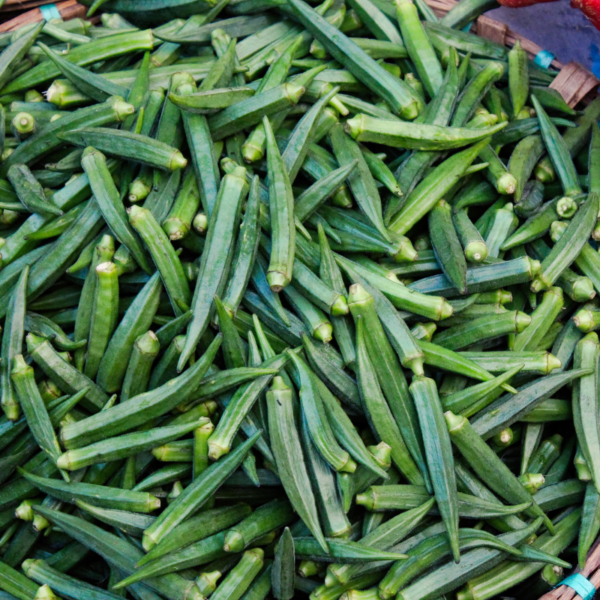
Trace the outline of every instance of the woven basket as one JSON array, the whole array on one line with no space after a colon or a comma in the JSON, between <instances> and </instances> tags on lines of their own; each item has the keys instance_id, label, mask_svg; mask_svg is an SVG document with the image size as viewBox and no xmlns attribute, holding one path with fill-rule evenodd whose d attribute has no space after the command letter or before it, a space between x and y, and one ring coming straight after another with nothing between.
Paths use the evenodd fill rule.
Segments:
<instances>
[{"instance_id":1,"label":"woven basket","mask_svg":"<svg viewBox=\"0 0 600 600\"><path fill-rule=\"evenodd\" d=\"M565 65L555 58L550 65L560 71L550 86L560 92L567 103L573 108L580 103L587 103L597 96L600 82L594 75L577 62L571 62ZM473 24L469 31L494 42L511 48L518 39L532 60L544 50L538 45L512 30L505 24L482 15ZM11 31L29 23L41 22L44 18L39 8L32 8L55 3L50 0L7 0L0 11L0 16L17 10L32 9L0 24L0 33ZM574 569L573 573L582 573L596 588L600 588L600 537L590 549L584 570ZM88 8L74 0L64 0L55 4L64 21L74 18L85 18ZM539 600L582 600L573 590L565 586L560 586L543 596ZM437 15L442 17L458 3L454 0L425 0ZM99 17L94 17L92 21L97 22Z\"/></svg>"}]
</instances>

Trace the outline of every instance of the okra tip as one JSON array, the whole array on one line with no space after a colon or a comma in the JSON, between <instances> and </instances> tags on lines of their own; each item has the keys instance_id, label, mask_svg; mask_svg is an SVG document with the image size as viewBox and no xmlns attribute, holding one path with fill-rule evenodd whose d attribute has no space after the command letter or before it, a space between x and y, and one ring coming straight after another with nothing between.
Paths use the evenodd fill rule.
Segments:
<instances>
[{"instance_id":1,"label":"okra tip","mask_svg":"<svg viewBox=\"0 0 600 600\"><path fill-rule=\"evenodd\" d=\"M290 278L286 275L280 272L276 271L269 271L267 274L267 281L271 289L274 293L278 293L282 291L290 282Z\"/></svg>"},{"instance_id":2,"label":"okra tip","mask_svg":"<svg viewBox=\"0 0 600 600\"><path fill-rule=\"evenodd\" d=\"M344 130L354 139L358 139L362 130L364 115L359 114L351 119L347 119Z\"/></svg>"},{"instance_id":3,"label":"okra tip","mask_svg":"<svg viewBox=\"0 0 600 600\"><path fill-rule=\"evenodd\" d=\"M127 102L121 97L115 96L113 108L117 117L118 121L123 121L127 117L135 113L135 107L131 104Z\"/></svg>"},{"instance_id":4,"label":"okra tip","mask_svg":"<svg viewBox=\"0 0 600 600\"><path fill-rule=\"evenodd\" d=\"M439 320L443 320L452 316L454 312L454 310L452 306L449 302L442 298L442 301L440 307L439 316ZM467 294L467 289L463 293Z\"/></svg>"},{"instance_id":5,"label":"okra tip","mask_svg":"<svg viewBox=\"0 0 600 600\"><path fill-rule=\"evenodd\" d=\"M517 186L517 181L515 177L510 173L504 173L497 181L497 188L499 193L505 195L509 195L514 194Z\"/></svg>"},{"instance_id":6,"label":"okra tip","mask_svg":"<svg viewBox=\"0 0 600 600\"><path fill-rule=\"evenodd\" d=\"M517 334L523 332L531 322L531 317L525 313L520 311L516 311L515 322Z\"/></svg>"},{"instance_id":7,"label":"okra tip","mask_svg":"<svg viewBox=\"0 0 600 600\"><path fill-rule=\"evenodd\" d=\"M229 530L225 535L223 550L226 552L240 552L244 549L245 545L245 541L243 536L239 532L234 530Z\"/></svg>"},{"instance_id":8,"label":"okra tip","mask_svg":"<svg viewBox=\"0 0 600 600\"><path fill-rule=\"evenodd\" d=\"M470 262L476 263L480 263L488 257L488 249L486 243L483 241L475 241L469 243L464 250L466 259Z\"/></svg>"},{"instance_id":9,"label":"okra tip","mask_svg":"<svg viewBox=\"0 0 600 600\"><path fill-rule=\"evenodd\" d=\"M575 200L568 196L563 196L565 197L560 198L556 206L556 211L558 215L564 218L570 218L574 216L578 209L578 204Z\"/></svg>"},{"instance_id":10,"label":"okra tip","mask_svg":"<svg viewBox=\"0 0 600 600\"><path fill-rule=\"evenodd\" d=\"M60 597L56 596L50 587L46 584L45 584L38 588L33 600L60 600Z\"/></svg>"},{"instance_id":11,"label":"okra tip","mask_svg":"<svg viewBox=\"0 0 600 600\"><path fill-rule=\"evenodd\" d=\"M348 315L349 311L348 305L345 297L340 295L334 302L331 306L331 314L334 316L339 316Z\"/></svg>"},{"instance_id":12,"label":"okra tip","mask_svg":"<svg viewBox=\"0 0 600 600\"><path fill-rule=\"evenodd\" d=\"M464 426L467 421L466 417L460 415L456 415L451 411L445 411L444 415L449 433L450 432L457 430Z\"/></svg>"},{"instance_id":13,"label":"okra tip","mask_svg":"<svg viewBox=\"0 0 600 600\"><path fill-rule=\"evenodd\" d=\"M372 299L372 296L359 284L352 284L349 289L348 300L349 305L357 304L366 302Z\"/></svg>"},{"instance_id":14,"label":"okra tip","mask_svg":"<svg viewBox=\"0 0 600 600\"><path fill-rule=\"evenodd\" d=\"M373 491L370 489L363 493L357 494L355 499L357 505L365 506L368 510L372 510L374 506L374 500Z\"/></svg>"},{"instance_id":15,"label":"okra tip","mask_svg":"<svg viewBox=\"0 0 600 600\"><path fill-rule=\"evenodd\" d=\"M177 150L172 153L170 164L169 166L170 170L175 170L184 168L188 162L187 160L179 150Z\"/></svg>"},{"instance_id":16,"label":"okra tip","mask_svg":"<svg viewBox=\"0 0 600 600\"><path fill-rule=\"evenodd\" d=\"M318 325L313 332L313 337L325 343L329 343L333 337L333 328L331 324L327 322L325 322Z\"/></svg>"}]
</instances>

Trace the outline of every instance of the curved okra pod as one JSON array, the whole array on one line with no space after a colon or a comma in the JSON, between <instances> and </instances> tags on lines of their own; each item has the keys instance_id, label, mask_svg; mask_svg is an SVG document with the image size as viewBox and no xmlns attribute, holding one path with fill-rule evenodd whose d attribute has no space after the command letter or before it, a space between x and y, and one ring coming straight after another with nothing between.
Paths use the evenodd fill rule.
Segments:
<instances>
[{"instance_id":1,"label":"curved okra pod","mask_svg":"<svg viewBox=\"0 0 600 600\"><path fill-rule=\"evenodd\" d=\"M424 455L423 444L420 433L416 411L408 391L407 383L398 360L382 326L376 311L376 302L360 284L354 284L350 289L349 301L352 314L357 324L362 320L363 342L367 345L363 350L365 360L370 356L371 365L387 399L396 424L406 445L417 464L422 475L416 479L424 480L429 488L429 483ZM376 361L371 358L376 356L380 357ZM396 459L400 461L400 454ZM401 469L406 468L398 465ZM415 478L414 473L411 477Z\"/></svg>"},{"instance_id":2,"label":"curved okra pod","mask_svg":"<svg viewBox=\"0 0 600 600\"><path fill-rule=\"evenodd\" d=\"M529 82L528 59L526 52L522 48L519 40L517 40L514 46L508 53L508 66L509 88L514 117L516 118L524 107L529 95Z\"/></svg>"},{"instance_id":3,"label":"curved okra pod","mask_svg":"<svg viewBox=\"0 0 600 600\"><path fill-rule=\"evenodd\" d=\"M125 377L128 362L136 339L149 329L159 304L162 283L158 272L156 272L138 294L128 309L111 338L99 364L97 380L99 385L109 393L113 393L118 390Z\"/></svg>"},{"instance_id":4,"label":"curved okra pod","mask_svg":"<svg viewBox=\"0 0 600 600\"><path fill-rule=\"evenodd\" d=\"M294 512L289 502L287 501L274 500L274 501L264 504L226 532L224 540L224 550L227 552L240 552L251 545L254 541L273 530L284 526L291 522L294 518Z\"/></svg>"},{"instance_id":5,"label":"curved okra pod","mask_svg":"<svg viewBox=\"0 0 600 600\"><path fill-rule=\"evenodd\" d=\"M269 191L272 238L270 261L267 277L270 287L275 292L279 292L292 281L292 272L294 260L295 246L294 202L290 179L277 145L269 119L265 117L263 121L267 143L267 160L269 179Z\"/></svg>"},{"instance_id":6,"label":"curved okra pod","mask_svg":"<svg viewBox=\"0 0 600 600\"><path fill-rule=\"evenodd\" d=\"M33 372L33 368L27 365L22 355L18 355L13 360L11 372L11 380L14 386L30 431L42 450L46 453L55 464L60 453L60 447L51 421L36 384Z\"/></svg>"},{"instance_id":7,"label":"curved okra pod","mask_svg":"<svg viewBox=\"0 0 600 600\"><path fill-rule=\"evenodd\" d=\"M144 533L143 540L143 546L148 551L158 544L161 540L198 508L223 482L235 469L239 467L249 451L262 433L258 432L235 449L221 462L213 464L191 483L168 507Z\"/></svg>"},{"instance_id":8,"label":"curved okra pod","mask_svg":"<svg viewBox=\"0 0 600 600\"><path fill-rule=\"evenodd\" d=\"M512 203L507 203L502 207L494 211L492 216L485 229L485 242L488 249L488 253L489 257L497 258L500 257L500 249L506 240L518 225L518 220L515 215Z\"/></svg>"},{"instance_id":9,"label":"curved okra pod","mask_svg":"<svg viewBox=\"0 0 600 600\"><path fill-rule=\"evenodd\" d=\"M30 355L46 374L52 375L51 379L59 389L69 394L82 394L85 399L84 403L88 409L95 412L101 409L108 400L108 396L93 382L73 367L54 350L48 341L29 333L27 337L27 348Z\"/></svg>"},{"instance_id":10,"label":"curved okra pod","mask_svg":"<svg viewBox=\"0 0 600 600\"><path fill-rule=\"evenodd\" d=\"M599 351L598 336L594 333L589 333L579 341L575 349L574 364L575 368L592 370L592 372L583 376L576 381L573 387L573 418L580 449L590 469L596 489L598 489L600 480L599 467L599 462L594 453L600 444L597 424L600 417L597 405L591 402L593 394L592 390L597 383L598 371L597 363Z\"/></svg>"},{"instance_id":11,"label":"curved okra pod","mask_svg":"<svg viewBox=\"0 0 600 600\"><path fill-rule=\"evenodd\" d=\"M410 230L422 217L426 215L437 202L442 199L464 174L465 171L489 143L489 139L485 139L464 150L455 154L443 162L416 187L407 198L402 208L393 218L389 226L394 233L404 234Z\"/></svg>"},{"instance_id":12,"label":"curved okra pod","mask_svg":"<svg viewBox=\"0 0 600 600\"><path fill-rule=\"evenodd\" d=\"M326 106L329 102L339 91L339 87L334 87L317 102L302 118L295 127L287 141L282 157L283 164L287 171L291 183L294 182L306 157L310 145L313 141L321 116Z\"/></svg>"},{"instance_id":13,"label":"curved okra pod","mask_svg":"<svg viewBox=\"0 0 600 600\"><path fill-rule=\"evenodd\" d=\"M434 499L429 499L421 505L414 508L392 518L377 527L360 540L361 545L380 550L396 551L398 544L420 524L434 505ZM334 564L327 567L326 584L329 588L339 583L344 584L353 579L361 570L361 566L357 564ZM394 564L404 563L403 559Z\"/></svg>"},{"instance_id":14,"label":"curved okra pod","mask_svg":"<svg viewBox=\"0 0 600 600\"><path fill-rule=\"evenodd\" d=\"M357 320L357 359L359 388L364 409L371 427L376 435L392 448L392 457L397 467L408 479L416 485L422 485L425 480L411 456L395 419L383 395L365 340L364 329L368 327L368 323L363 323L363 319L358 315Z\"/></svg>"},{"instance_id":15,"label":"curved okra pod","mask_svg":"<svg viewBox=\"0 0 600 600\"><path fill-rule=\"evenodd\" d=\"M91 316L84 371L84 375L92 380L96 378L100 364L116 325L118 316L119 288L117 269L114 263L106 262L96 266L96 282L93 305Z\"/></svg>"},{"instance_id":16,"label":"curved okra pod","mask_svg":"<svg viewBox=\"0 0 600 600\"><path fill-rule=\"evenodd\" d=\"M347 165L334 170L320 178L315 183L296 198L294 208L295 216L302 222L308 218L327 200L338 190L340 185L344 182L353 171L358 164L358 159Z\"/></svg>"},{"instance_id":17,"label":"curved okra pod","mask_svg":"<svg viewBox=\"0 0 600 600\"><path fill-rule=\"evenodd\" d=\"M553 532L555 527L515 476L478 434L465 417L457 416L448 411L445 416L451 440L474 471L492 490L509 502L518 504L523 503L532 503L531 507L525 512L532 517L542 517L549 530Z\"/></svg>"},{"instance_id":18,"label":"curved okra pod","mask_svg":"<svg viewBox=\"0 0 600 600\"><path fill-rule=\"evenodd\" d=\"M78 500L82 500L96 506L103 508L122 510L128 510L134 512L149 513L157 509L160 505L160 500L151 494L144 492L138 492L79 482L68 483L37 476L21 469L21 475L42 491L64 502L74 503Z\"/></svg>"},{"instance_id":19,"label":"curved okra pod","mask_svg":"<svg viewBox=\"0 0 600 600\"><path fill-rule=\"evenodd\" d=\"M301 440L310 478L315 490L317 506L321 522L322 522L325 535L329 538L347 538L351 532L351 525L346 515L345 507L339 491L339 476L331 470L328 464L320 454L310 436L306 419L303 416L301 427Z\"/></svg>"},{"instance_id":20,"label":"curved okra pod","mask_svg":"<svg viewBox=\"0 0 600 600\"><path fill-rule=\"evenodd\" d=\"M486 95L493 84L501 78L504 73L504 68L502 64L494 61L491 61L482 69L475 74L467 84L462 92L454 112L451 124L456 127L462 127L470 120L485 94Z\"/></svg>"},{"instance_id":21,"label":"curved okra pod","mask_svg":"<svg viewBox=\"0 0 600 600\"><path fill-rule=\"evenodd\" d=\"M133 205L129 210L129 222L146 244L160 274L176 315L180 315L187 311L191 303L191 295L188 283L182 268L180 260L166 234L148 209Z\"/></svg>"},{"instance_id":22,"label":"curved okra pod","mask_svg":"<svg viewBox=\"0 0 600 600\"><path fill-rule=\"evenodd\" d=\"M68 451L60 455L57 462L59 467L71 471L75 471L86 466L120 459L135 455L175 440L192 431L209 420L201 417L198 422L157 428L146 431L117 436L82 448Z\"/></svg>"},{"instance_id":23,"label":"curved okra pod","mask_svg":"<svg viewBox=\"0 0 600 600\"><path fill-rule=\"evenodd\" d=\"M179 373L190 357L204 332L214 311L214 296L222 294L231 262L234 246L234 233L238 225L242 202L249 190L245 180L245 169L239 167L230 175L226 175L222 180L205 248L202 257L193 303L193 317L188 329L185 347L177 365Z\"/></svg>"},{"instance_id":24,"label":"curved okra pod","mask_svg":"<svg viewBox=\"0 0 600 600\"><path fill-rule=\"evenodd\" d=\"M507 125L504 123L483 128L473 128L447 127L429 124L415 124L392 120L385 120L361 114L347 121L346 130L356 141L378 143L386 146L424 151L440 151L460 148L480 141L501 131Z\"/></svg>"},{"instance_id":25,"label":"curved okra pod","mask_svg":"<svg viewBox=\"0 0 600 600\"><path fill-rule=\"evenodd\" d=\"M379 596L385 600L389 599L404 587L429 569L430 565L434 564L443 557L450 555L451 551L446 534L437 534L424 540L407 552L409 559L395 563L380 583L378 587ZM462 551L480 547L486 547L500 549L513 555L518 554L519 550L486 532L475 529L461 529L459 531L459 544Z\"/></svg>"},{"instance_id":26,"label":"curved okra pod","mask_svg":"<svg viewBox=\"0 0 600 600\"><path fill-rule=\"evenodd\" d=\"M247 504L239 503L234 505L217 509L205 510L176 527L153 548L137 562L138 566L142 566L156 559L207 538L237 524L251 514L251 509Z\"/></svg>"},{"instance_id":27,"label":"curved okra pod","mask_svg":"<svg viewBox=\"0 0 600 600\"><path fill-rule=\"evenodd\" d=\"M321 279L330 287L338 293L346 295L347 291L340 271L330 247L323 228L319 224L318 231L321 255L320 272ZM353 364L355 360L354 337L349 320L343 316L332 316L332 325L334 332L334 336L342 354L346 365Z\"/></svg>"},{"instance_id":28,"label":"curved okra pod","mask_svg":"<svg viewBox=\"0 0 600 600\"><path fill-rule=\"evenodd\" d=\"M112 96L119 96L126 97L129 91L126 87L111 81L89 70L79 66L70 61L65 59L41 42L38 45L49 59L60 71L80 92L99 102L103 102Z\"/></svg>"},{"instance_id":29,"label":"curved okra pod","mask_svg":"<svg viewBox=\"0 0 600 600\"><path fill-rule=\"evenodd\" d=\"M542 442L536 451L532 456L527 466L527 472L533 474L538 473L544 475L552 464L559 456L563 439L561 435L556 434Z\"/></svg>"},{"instance_id":30,"label":"curved okra pod","mask_svg":"<svg viewBox=\"0 0 600 600\"><path fill-rule=\"evenodd\" d=\"M429 214L428 223L431 241L436 258L440 264L444 273L453 284L456 289L462 294L466 293L466 279L467 267L465 257L461 249L459 239L452 220L450 204L441 199L433 208Z\"/></svg>"},{"instance_id":31,"label":"curved okra pod","mask_svg":"<svg viewBox=\"0 0 600 600\"><path fill-rule=\"evenodd\" d=\"M586 369L578 369L564 373L560 373L541 378L533 383L522 387L518 393L508 398L500 398L489 410L478 413L472 420L472 427L476 433L487 439L499 433L504 429L519 420L521 415L550 397L565 385L587 374ZM537 443L531 445L532 451L536 448ZM522 447L527 448L525 440ZM528 464L529 458L523 462ZM525 466L521 471L525 473Z\"/></svg>"},{"instance_id":32,"label":"curved okra pod","mask_svg":"<svg viewBox=\"0 0 600 600\"><path fill-rule=\"evenodd\" d=\"M481 406L482 402L490 403L494 400L487 401L488 396L502 385L510 380L522 369L522 365L517 365L494 379L480 383L444 396L441 399L444 410L470 417L487 404Z\"/></svg>"},{"instance_id":33,"label":"curved okra pod","mask_svg":"<svg viewBox=\"0 0 600 600\"><path fill-rule=\"evenodd\" d=\"M90 147L85 150L82 159L82 165L88 177L92 191L104 218L119 241L124 244L145 272L150 273L151 267L146 253L140 241L127 221L127 214L107 165L104 155L100 152Z\"/></svg>"},{"instance_id":34,"label":"curved okra pod","mask_svg":"<svg viewBox=\"0 0 600 600\"><path fill-rule=\"evenodd\" d=\"M343 240L340 250L349 251L365 251L384 252L396 261L413 261L417 258L417 254L408 238L402 235L392 235L390 240L385 239L361 214L347 209L343 210L325 206L319 210L319 215L324 218L329 226L336 228L328 233L333 233ZM365 243L361 249L361 241Z\"/></svg>"},{"instance_id":35,"label":"curved okra pod","mask_svg":"<svg viewBox=\"0 0 600 600\"><path fill-rule=\"evenodd\" d=\"M288 357L280 354L262 363L261 367L265 369L264 374L258 377L242 386L238 387L223 413L225 418L221 419L208 441L210 459L217 460L231 450L234 438L246 417L261 394L279 370L287 364Z\"/></svg>"},{"instance_id":36,"label":"curved okra pod","mask_svg":"<svg viewBox=\"0 0 600 600\"><path fill-rule=\"evenodd\" d=\"M146 391L149 383L152 365L160 350L161 345L156 335L151 331L147 331L135 340L130 353L122 383L120 401L124 402ZM103 362L101 362L100 372L102 372Z\"/></svg>"},{"instance_id":37,"label":"curved okra pod","mask_svg":"<svg viewBox=\"0 0 600 600\"><path fill-rule=\"evenodd\" d=\"M311 366L319 376L325 385L334 392L336 396L356 409L360 409L360 399L355 381L342 369L342 365L337 365L306 335L302 335L302 342L306 355Z\"/></svg>"},{"instance_id":38,"label":"curved okra pod","mask_svg":"<svg viewBox=\"0 0 600 600\"><path fill-rule=\"evenodd\" d=\"M184 401L198 385L212 363L221 343L221 336L217 336L205 353L192 367L172 381L152 391L140 394L124 403L116 405L107 410L77 422L65 426L61 432L61 439L65 448L70 449L79 448L104 439L106 431L110 431L114 435L131 430L171 410ZM35 350L45 345L40 344ZM90 381L91 386L95 385Z\"/></svg>"},{"instance_id":39,"label":"curved okra pod","mask_svg":"<svg viewBox=\"0 0 600 600\"><path fill-rule=\"evenodd\" d=\"M489 251L485 241L477 229L468 216L468 208L465 208L454 211L452 219L456 233L464 250L464 254L467 261L477 263L484 261L488 257Z\"/></svg>"},{"instance_id":40,"label":"curved okra pod","mask_svg":"<svg viewBox=\"0 0 600 600\"><path fill-rule=\"evenodd\" d=\"M356 465L347 452L338 445L328 420L318 388L309 368L303 360L297 356L295 352L286 351L298 372L300 381L300 400L302 408L302 413L312 440L320 454L335 471L355 472Z\"/></svg>"},{"instance_id":41,"label":"curved okra pod","mask_svg":"<svg viewBox=\"0 0 600 600\"><path fill-rule=\"evenodd\" d=\"M167 217L163 222L162 225L171 240L177 240L185 237L192 227L192 222L198 211L200 199L193 169L188 169L183 177L183 181L175 199L175 201Z\"/></svg>"},{"instance_id":42,"label":"curved okra pod","mask_svg":"<svg viewBox=\"0 0 600 600\"><path fill-rule=\"evenodd\" d=\"M570 222L565 231L550 253L542 262L542 271L537 276L531 286L532 291L537 292L552 285L566 268L577 258L588 241L597 219L600 206L599 194L591 193Z\"/></svg>"},{"instance_id":43,"label":"curved okra pod","mask_svg":"<svg viewBox=\"0 0 600 600\"><path fill-rule=\"evenodd\" d=\"M426 459L437 506L440 512L447 531L455 562L460 562L458 531L458 497L451 445L445 424L442 409L435 382L431 378L417 377L413 381L409 389L414 400L422 433Z\"/></svg>"},{"instance_id":44,"label":"curved okra pod","mask_svg":"<svg viewBox=\"0 0 600 600\"><path fill-rule=\"evenodd\" d=\"M348 272L351 277L354 271L366 280L374 287L380 290L392 303L397 308L405 310L436 320L444 319L452 315L453 309L443 298L421 294L416 295L401 284L372 273L357 263L350 261L340 255L335 255L335 259L343 270Z\"/></svg>"},{"instance_id":45,"label":"curved okra pod","mask_svg":"<svg viewBox=\"0 0 600 600\"><path fill-rule=\"evenodd\" d=\"M572 197L582 192L578 179L577 173L570 154L568 146L556 127L549 118L544 109L534 94L531 97L539 121L541 133L547 150L562 184L565 196Z\"/></svg>"},{"instance_id":46,"label":"curved okra pod","mask_svg":"<svg viewBox=\"0 0 600 600\"><path fill-rule=\"evenodd\" d=\"M295 83L285 83L270 90L255 95L223 110L207 119L213 141L218 141L235 134L253 125L260 123L263 118L271 116L296 105L305 91L304 87Z\"/></svg>"},{"instance_id":47,"label":"curved okra pod","mask_svg":"<svg viewBox=\"0 0 600 600\"><path fill-rule=\"evenodd\" d=\"M537 346L554 321L560 313L564 304L562 288L558 287L553 287L544 293L542 301L532 313L530 325L524 331L518 332L515 336L512 349L515 352L533 351Z\"/></svg>"},{"instance_id":48,"label":"curved okra pod","mask_svg":"<svg viewBox=\"0 0 600 600\"><path fill-rule=\"evenodd\" d=\"M565 268L556 281L556 282L571 299L578 303L588 302L594 298L596 294L592 282L588 277L579 275L569 268ZM551 254L551 249L543 240L539 239L531 243L529 247L534 257L542 262Z\"/></svg>"},{"instance_id":49,"label":"curved okra pod","mask_svg":"<svg viewBox=\"0 0 600 600\"><path fill-rule=\"evenodd\" d=\"M320 526L317 511L316 503L311 484L306 468L294 415L293 403L291 390L280 377L276 377L267 395L269 430L269 435L278 470L283 486L292 505L324 551L328 551L328 546Z\"/></svg>"},{"instance_id":50,"label":"curved okra pod","mask_svg":"<svg viewBox=\"0 0 600 600\"><path fill-rule=\"evenodd\" d=\"M442 84L443 75L441 66L434 49L419 19L417 8L412 2L402 1L397 3L397 18L402 36L410 57L415 65L419 78L423 84L429 96L433 98Z\"/></svg>"},{"instance_id":51,"label":"curved okra pod","mask_svg":"<svg viewBox=\"0 0 600 600\"><path fill-rule=\"evenodd\" d=\"M558 203L564 199L558 198L546 203L535 213L505 241L500 250L505 251L517 246L524 244L544 236L548 231L553 222L560 220L562 216L558 211L559 207Z\"/></svg>"},{"instance_id":52,"label":"curved okra pod","mask_svg":"<svg viewBox=\"0 0 600 600\"><path fill-rule=\"evenodd\" d=\"M65 141L84 147L92 146L98 150L126 159L132 159L153 167L169 171L181 169L187 165L187 161L183 156L180 151L164 143L144 135L125 131L105 128L85 127L72 131L68 131L58 135Z\"/></svg>"},{"instance_id":53,"label":"curved okra pod","mask_svg":"<svg viewBox=\"0 0 600 600\"><path fill-rule=\"evenodd\" d=\"M11 381L10 371L15 358L21 353L24 339L26 306L26 294L29 272L29 267L25 266L20 275L17 283L9 299L2 340L0 355L1 360L0 367L0 397L2 408L9 421L16 421L19 417L20 411L18 397Z\"/></svg>"},{"instance_id":54,"label":"curved okra pod","mask_svg":"<svg viewBox=\"0 0 600 600\"><path fill-rule=\"evenodd\" d=\"M544 152L544 144L540 135L532 135L523 138L515 147L509 160L508 167L509 173L513 175L516 181L515 199L518 204L521 200L527 183L536 164ZM518 208L517 211L518 216L525 216L520 213Z\"/></svg>"},{"instance_id":55,"label":"curved okra pod","mask_svg":"<svg viewBox=\"0 0 600 600\"><path fill-rule=\"evenodd\" d=\"M259 188L260 182L258 176L255 176L252 181L243 219L240 228L240 233L234 251L231 273L223 297L223 304L229 312L235 313L245 291L252 272L253 265L256 259L260 237L259 210Z\"/></svg>"},{"instance_id":56,"label":"curved okra pod","mask_svg":"<svg viewBox=\"0 0 600 600\"><path fill-rule=\"evenodd\" d=\"M81 340L77 342L73 342L60 327L49 318L39 314L30 311L26 314L25 321L25 331L34 333L39 336L52 340L59 350L66 351L71 351L79 349L86 345L86 340Z\"/></svg>"},{"instance_id":57,"label":"curved okra pod","mask_svg":"<svg viewBox=\"0 0 600 600\"><path fill-rule=\"evenodd\" d=\"M391 241L390 235L383 222L381 200L375 182L358 144L345 133L342 125L336 125L331 129L330 134L331 143L336 157L342 167L358 161L356 169L349 175L348 184L361 210L374 228L385 241Z\"/></svg>"},{"instance_id":58,"label":"curved okra pod","mask_svg":"<svg viewBox=\"0 0 600 600\"><path fill-rule=\"evenodd\" d=\"M434 343L446 348L456 351L471 345L511 333L521 334L531 323L531 317L525 313L518 311L508 311L501 315L493 314L473 319L445 330L434 337Z\"/></svg>"},{"instance_id":59,"label":"curved okra pod","mask_svg":"<svg viewBox=\"0 0 600 600\"><path fill-rule=\"evenodd\" d=\"M63 211L47 199L42 186L27 166L23 164L13 164L8 171L7 176L9 180L12 184L22 205L30 212L39 214L43 216L54 215L63 216Z\"/></svg>"}]
</instances>

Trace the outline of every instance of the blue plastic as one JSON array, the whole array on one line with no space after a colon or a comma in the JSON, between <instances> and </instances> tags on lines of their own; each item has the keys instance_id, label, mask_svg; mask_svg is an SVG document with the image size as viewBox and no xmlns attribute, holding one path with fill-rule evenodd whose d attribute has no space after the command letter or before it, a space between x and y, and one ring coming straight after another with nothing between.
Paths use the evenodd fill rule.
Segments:
<instances>
[{"instance_id":1,"label":"blue plastic","mask_svg":"<svg viewBox=\"0 0 600 600\"><path fill-rule=\"evenodd\" d=\"M45 21L49 21L52 19L62 19L60 12L55 4L51 4L47 5L41 6L39 8L43 18Z\"/></svg>"},{"instance_id":2,"label":"blue plastic","mask_svg":"<svg viewBox=\"0 0 600 600\"><path fill-rule=\"evenodd\" d=\"M566 585L572 589L584 600L592 600L596 592L596 589L591 582L580 573L576 573L571 575L562 581L557 587L561 585Z\"/></svg>"},{"instance_id":3,"label":"blue plastic","mask_svg":"<svg viewBox=\"0 0 600 600\"><path fill-rule=\"evenodd\" d=\"M534 62L538 65L544 68L548 68L551 64L554 59L555 59L555 55L550 52L546 50L542 50L535 56Z\"/></svg>"}]
</instances>

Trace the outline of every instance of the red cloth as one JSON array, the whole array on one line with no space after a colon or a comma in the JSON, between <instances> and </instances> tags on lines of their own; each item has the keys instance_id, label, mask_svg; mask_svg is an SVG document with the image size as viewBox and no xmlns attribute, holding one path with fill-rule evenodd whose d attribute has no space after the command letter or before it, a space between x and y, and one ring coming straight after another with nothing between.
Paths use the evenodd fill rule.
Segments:
<instances>
[{"instance_id":1,"label":"red cloth","mask_svg":"<svg viewBox=\"0 0 600 600\"><path fill-rule=\"evenodd\" d=\"M600 30L600 0L571 0L571 7L580 9L598 30ZM512 8L519 8L541 3L552 2L557 0L498 0L501 5Z\"/></svg>"},{"instance_id":2,"label":"red cloth","mask_svg":"<svg viewBox=\"0 0 600 600\"><path fill-rule=\"evenodd\" d=\"M512 8L519 8L529 6L540 3L552 2L557 0L498 0L501 5Z\"/></svg>"},{"instance_id":3,"label":"red cloth","mask_svg":"<svg viewBox=\"0 0 600 600\"><path fill-rule=\"evenodd\" d=\"M600 30L600 0L571 0L571 6L574 8L579 8L592 23L596 28Z\"/></svg>"}]
</instances>

